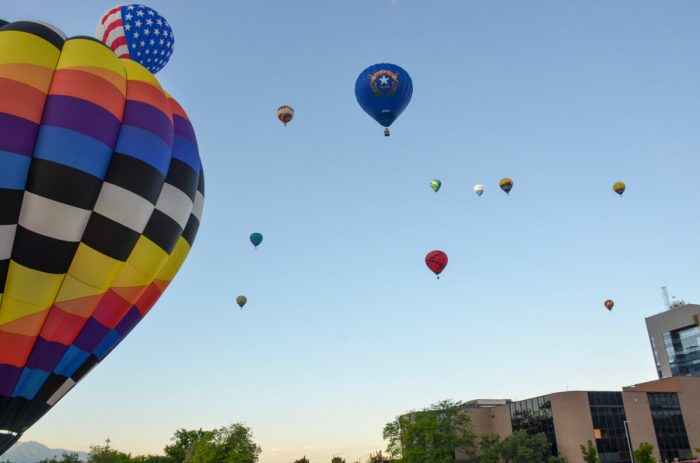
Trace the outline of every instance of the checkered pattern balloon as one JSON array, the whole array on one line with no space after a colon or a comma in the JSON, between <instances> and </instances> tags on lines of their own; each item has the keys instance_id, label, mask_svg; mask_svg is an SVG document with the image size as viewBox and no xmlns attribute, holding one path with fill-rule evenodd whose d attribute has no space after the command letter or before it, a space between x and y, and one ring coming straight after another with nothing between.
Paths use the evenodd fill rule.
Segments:
<instances>
[{"instance_id":1,"label":"checkered pattern balloon","mask_svg":"<svg viewBox=\"0 0 700 463\"><path fill-rule=\"evenodd\" d=\"M14 22L0 28L0 431L0 454L116 347L148 312L173 279L190 250L200 222L204 198L204 180L194 131L184 110L163 89L152 74L132 60L121 59L97 41L83 37L66 39L55 27L33 22Z\"/></svg>"}]
</instances>

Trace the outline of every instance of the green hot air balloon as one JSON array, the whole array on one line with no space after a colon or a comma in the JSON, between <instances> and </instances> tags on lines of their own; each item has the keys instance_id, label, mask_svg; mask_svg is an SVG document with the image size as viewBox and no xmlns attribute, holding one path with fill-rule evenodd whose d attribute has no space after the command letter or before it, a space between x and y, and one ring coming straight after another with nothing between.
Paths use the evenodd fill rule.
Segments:
<instances>
[{"instance_id":1,"label":"green hot air balloon","mask_svg":"<svg viewBox=\"0 0 700 463\"><path fill-rule=\"evenodd\" d=\"M430 186L433 191L437 193L441 187L441 181L438 179L433 179L431 182Z\"/></svg>"}]
</instances>

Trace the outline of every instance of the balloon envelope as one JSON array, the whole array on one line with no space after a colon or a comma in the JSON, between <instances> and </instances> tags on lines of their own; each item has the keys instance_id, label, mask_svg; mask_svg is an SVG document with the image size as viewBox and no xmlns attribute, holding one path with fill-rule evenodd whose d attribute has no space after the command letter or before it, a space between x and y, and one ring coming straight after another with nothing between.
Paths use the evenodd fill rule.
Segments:
<instances>
[{"instance_id":1,"label":"balloon envelope","mask_svg":"<svg viewBox=\"0 0 700 463\"><path fill-rule=\"evenodd\" d=\"M96 37L111 49L118 57L132 59L147 68L151 73L155 74L167 64L174 49L174 35L168 22L156 11L146 6L138 4L130 4L113 8L106 12L98 23Z\"/></svg>"},{"instance_id":2,"label":"balloon envelope","mask_svg":"<svg viewBox=\"0 0 700 463\"><path fill-rule=\"evenodd\" d=\"M261 243L263 239L263 235L262 234L255 232L257 233L252 233L250 236L250 240L252 244L256 247Z\"/></svg>"},{"instance_id":3,"label":"balloon envelope","mask_svg":"<svg viewBox=\"0 0 700 463\"><path fill-rule=\"evenodd\" d=\"M481 196L483 193L485 188L484 185L480 184L476 184L473 188L473 191L479 196Z\"/></svg>"},{"instance_id":4,"label":"balloon envelope","mask_svg":"<svg viewBox=\"0 0 700 463\"><path fill-rule=\"evenodd\" d=\"M243 308L247 302L247 298L245 296L241 295L240 295L236 298L236 302L239 306L239 307Z\"/></svg>"},{"instance_id":5,"label":"balloon envelope","mask_svg":"<svg viewBox=\"0 0 700 463\"><path fill-rule=\"evenodd\" d=\"M606 300L604 303L605 306L610 312L614 306L614 301L610 300Z\"/></svg>"},{"instance_id":6,"label":"balloon envelope","mask_svg":"<svg viewBox=\"0 0 700 463\"><path fill-rule=\"evenodd\" d=\"M613 188L613 189L617 194L621 195L625 192L626 186L624 182L619 181L614 183ZM634 199L634 194L633 197Z\"/></svg>"},{"instance_id":7,"label":"balloon envelope","mask_svg":"<svg viewBox=\"0 0 700 463\"><path fill-rule=\"evenodd\" d=\"M164 91L151 73L133 60L120 59L99 41L83 37L66 39L54 26L22 21L0 28L0 68L13 71L0 74L0 210L0 431L0 454L11 435L15 439L43 415L118 345L149 311L178 272L192 245L200 222L204 198L204 181L194 130L182 107Z\"/></svg>"},{"instance_id":8,"label":"balloon envelope","mask_svg":"<svg viewBox=\"0 0 700 463\"><path fill-rule=\"evenodd\" d=\"M499 183L500 188L505 192L509 194L513 187L513 183L512 179L508 178L503 178Z\"/></svg>"},{"instance_id":9,"label":"balloon envelope","mask_svg":"<svg viewBox=\"0 0 700 463\"><path fill-rule=\"evenodd\" d=\"M443 252L438 250L430 251L426 256L425 261L428 268L437 275L441 273L447 265L448 259L447 255Z\"/></svg>"},{"instance_id":10,"label":"balloon envelope","mask_svg":"<svg viewBox=\"0 0 700 463\"><path fill-rule=\"evenodd\" d=\"M437 179L433 179L430 186L431 188L434 192L438 192L441 187L441 181Z\"/></svg>"},{"instance_id":11,"label":"balloon envelope","mask_svg":"<svg viewBox=\"0 0 700 463\"><path fill-rule=\"evenodd\" d=\"M355 83L355 94L358 102L362 109L380 124L385 127L389 127L406 108L411 99L413 90L412 81L408 73L397 65L386 63L381 63L369 67L360 73Z\"/></svg>"},{"instance_id":12,"label":"balloon envelope","mask_svg":"<svg viewBox=\"0 0 700 463\"><path fill-rule=\"evenodd\" d=\"M278 119L286 126L293 118L294 116L294 110L289 106L284 106L278 107L277 112Z\"/></svg>"}]
</instances>

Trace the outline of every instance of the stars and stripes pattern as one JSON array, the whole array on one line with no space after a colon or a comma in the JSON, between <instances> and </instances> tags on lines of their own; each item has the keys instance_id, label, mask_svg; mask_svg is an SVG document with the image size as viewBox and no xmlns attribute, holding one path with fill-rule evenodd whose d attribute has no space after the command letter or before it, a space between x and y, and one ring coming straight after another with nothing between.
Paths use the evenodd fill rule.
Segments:
<instances>
[{"instance_id":1,"label":"stars and stripes pattern","mask_svg":"<svg viewBox=\"0 0 700 463\"><path fill-rule=\"evenodd\" d=\"M97 28L97 38L107 45L121 58L129 58L140 63L150 71L155 74L167 64L174 49L174 36L171 28L167 21L154 10L144 5L132 4L111 9L101 19Z\"/></svg>"}]
</instances>

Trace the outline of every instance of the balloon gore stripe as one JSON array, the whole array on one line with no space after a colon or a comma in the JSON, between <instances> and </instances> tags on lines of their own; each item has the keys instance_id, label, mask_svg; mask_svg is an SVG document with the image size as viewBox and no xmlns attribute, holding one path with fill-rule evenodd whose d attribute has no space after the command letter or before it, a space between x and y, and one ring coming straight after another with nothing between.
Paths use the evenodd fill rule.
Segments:
<instances>
[{"instance_id":1,"label":"balloon gore stripe","mask_svg":"<svg viewBox=\"0 0 700 463\"><path fill-rule=\"evenodd\" d=\"M182 107L163 90L153 75L138 63L118 57L98 41L82 37L67 39L54 27L31 22L0 23L0 429L10 433L0 435L0 454L118 345L152 307L175 276L193 244L201 218L204 199L204 179L194 130ZM114 37L112 45L119 49L119 38L114 36L120 25L115 23L102 37ZM107 13L106 17L122 11L118 8Z\"/></svg>"}]
</instances>

